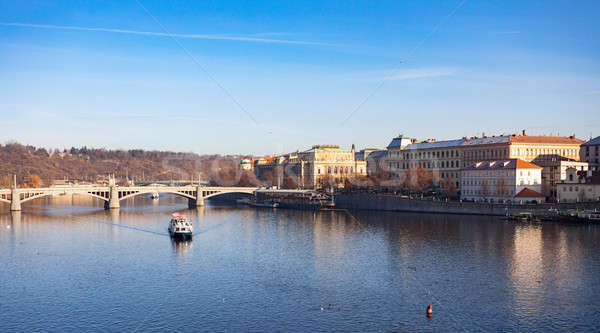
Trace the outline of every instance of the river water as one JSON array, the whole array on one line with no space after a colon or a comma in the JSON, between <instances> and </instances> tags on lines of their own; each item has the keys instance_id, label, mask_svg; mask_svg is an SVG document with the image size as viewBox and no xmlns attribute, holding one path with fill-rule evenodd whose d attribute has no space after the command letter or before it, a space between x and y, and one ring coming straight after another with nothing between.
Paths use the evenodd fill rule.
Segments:
<instances>
[{"instance_id":1,"label":"river water","mask_svg":"<svg viewBox=\"0 0 600 333\"><path fill-rule=\"evenodd\" d=\"M600 225L538 224L506 222L494 217L416 214L364 211L330 211L316 212L211 204L199 209L187 210L187 201L174 197L156 199L136 198L125 203L119 211L104 211L96 200L65 202L55 199L25 204L21 213L10 213L4 203L0 209L0 331L113 331L213 331L217 332L274 331L304 332L525 331L597 331L600 326ZM192 242L172 242L165 230L172 212L184 212L192 218L196 233ZM433 305L433 315L430 319L424 314L427 304Z\"/></svg>"}]
</instances>

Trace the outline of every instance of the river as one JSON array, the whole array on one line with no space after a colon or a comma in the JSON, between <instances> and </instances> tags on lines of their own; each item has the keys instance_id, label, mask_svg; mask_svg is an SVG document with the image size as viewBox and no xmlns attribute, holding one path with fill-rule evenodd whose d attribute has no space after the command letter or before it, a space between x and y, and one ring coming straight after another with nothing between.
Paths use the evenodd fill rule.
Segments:
<instances>
[{"instance_id":1,"label":"river","mask_svg":"<svg viewBox=\"0 0 600 333\"><path fill-rule=\"evenodd\" d=\"M507 222L495 217L363 211L307 211L261 208L207 203L204 208L188 210L186 200L175 197L161 197L159 201L138 197L123 204L120 211L104 211L100 202L78 198L39 200L23 205L23 211L10 213L4 203L0 211L0 331L99 331L112 332L135 331L209 331L213 332L280 331L298 332L531 331L595 331L600 327L600 225L538 224ZM196 234L190 242L173 242L165 231L172 212L184 212L192 218ZM433 315L430 319L424 314L428 304L433 305Z\"/></svg>"}]
</instances>

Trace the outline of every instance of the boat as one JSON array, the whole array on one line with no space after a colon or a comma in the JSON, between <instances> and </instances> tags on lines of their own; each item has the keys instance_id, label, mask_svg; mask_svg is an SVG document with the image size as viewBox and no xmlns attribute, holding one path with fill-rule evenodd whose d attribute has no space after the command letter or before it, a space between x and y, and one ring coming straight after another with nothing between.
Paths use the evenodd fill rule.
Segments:
<instances>
[{"instance_id":1,"label":"boat","mask_svg":"<svg viewBox=\"0 0 600 333\"><path fill-rule=\"evenodd\" d=\"M279 203L275 202L268 201L262 202L250 201L249 205L256 207L276 208L279 206Z\"/></svg>"},{"instance_id":2,"label":"boat","mask_svg":"<svg viewBox=\"0 0 600 333\"><path fill-rule=\"evenodd\" d=\"M313 210L330 209L336 206L332 198L334 197L311 190L273 190L266 189L254 191L254 196L251 201L251 205L263 207L273 207L309 210Z\"/></svg>"},{"instance_id":3,"label":"boat","mask_svg":"<svg viewBox=\"0 0 600 333\"><path fill-rule=\"evenodd\" d=\"M149 197L152 199L159 199L159 194L158 192L154 192L152 193L151 193Z\"/></svg>"},{"instance_id":4,"label":"boat","mask_svg":"<svg viewBox=\"0 0 600 333\"><path fill-rule=\"evenodd\" d=\"M256 207L277 208L279 205L279 203L270 200L261 202L257 201L255 196L251 197L253 198L244 198L236 200L237 203L251 206Z\"/></svg>"},{"instance_id":5,"label":"boat","mask_svg":"<svg viewBox=\"0 0 600 333\"><path fill-rule=\"evenodd\" d=\"M191 239L193 235L193 228L191 220L186 216L182 214L178 213L174 213L170 221L168 228L169 233L172 238L185 239Z\"/></svg>"},{"instance_id":6,"label":"boat","mask_svg":"<svg viewBox=\"0 0 600 333\"><path fill-rule=\"evenodd\" d=\"M240 198L242 199L238 199L237 198L236 203L244 205L250 205L250 199L248 198Z\"/></svg>"},{"instance_id":7,"label":"boat","mask_svg":"<svg viewBox=\"0 0 600 333\"><path fill-rule=\"evenodd\" d=\"M520 221L523 222L535 221L535 222L539 221L539 218L535 216L530 212L521 212L517 214L507 214L505 217L506 220Z\"/></svg>"},{"instance_id":8,"label":"boat","mask_svg":"<svg viewBox=\"0 0 600 333\"><path fill-rule=\"evenodd\" d=\"M581 213L579 213L577 214L580 219L583 219L588 220L591 222L600 223L600 212L594 211L585 211Z\"/></svg>"}]
</instances>

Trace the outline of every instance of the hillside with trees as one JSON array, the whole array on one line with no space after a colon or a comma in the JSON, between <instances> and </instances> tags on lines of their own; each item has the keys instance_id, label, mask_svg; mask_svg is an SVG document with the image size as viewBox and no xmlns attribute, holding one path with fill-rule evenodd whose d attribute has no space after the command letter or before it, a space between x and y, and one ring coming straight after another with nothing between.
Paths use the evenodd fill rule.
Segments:
<instances>
[{"instance_id":1,"label":"hillside with trees","mask_svg":"<svg viewBox=\"0 0 600 333\"><path fill-rule=\"evenodd\" d=\"M26 186L35 187L51 185L55 180L65 180L83 181L92 183L105 180L109 174L114 175L118 182L124 183L128 180L197 180L200 174L203 181L214 183L220 183L224 182L234 184L238 182L241 175L238 169L239 156L201 155L193 153L185 153L164 151L126 150L111 150L100 148L74 147L70 149L49 151L45 149L17 143L8 143L0 146L0 187L9 187L12 183L13 175L16 175L19 186ZM248 183L248 178L243 180Z\"/></svg>"}]
</instances>

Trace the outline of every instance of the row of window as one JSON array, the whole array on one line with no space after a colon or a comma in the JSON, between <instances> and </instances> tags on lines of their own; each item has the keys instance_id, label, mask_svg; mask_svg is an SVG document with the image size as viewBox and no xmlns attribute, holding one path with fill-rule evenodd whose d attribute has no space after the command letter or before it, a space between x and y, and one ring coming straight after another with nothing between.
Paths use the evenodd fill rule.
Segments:
<instances>
[{"instance_id":1,"label":"row of window","mask_svg":"<svg viewBox=\"0 0 600 333\"><path fill-rule=\"evenodd\" d=\"M577 192L579 191L579 187L577 186L569 186L568 189L568 191L573 192L573 191ZM567 186L563 187L563 191L566 192L567 190ZM592 187L589 187L588 190L590 192L594 191L593 190ZM584 191L583 187L582 190L583 191Z\"/></svg>"},{"instance_id":2,"label":"row of window","mask_svg":"<svg viewBox=\"0 0 600 333\"><path fill-rule=\"evenodd\" d=\"M420 166L421 167L430 169L433 168L458 168L460 164L459 165L459 161L450 160L452 161L438 161L416 162L405 162L389 163L390 169L395 167L398 169L400 168L405 169L412 168Z\"/></svg>"},{"instance_id":3,"label":"row of window","mask_svg":"<svg viewBox=\"0 0 600 333\"><path fill-rule=\"evenodd\" d=\"M327 173L330 174L346 174L350 173L350 174L354 173L354 171L353 167L339 167L339 168L336 166L332 168L330 165L327 169ZM319 167L317 170L317 174L321 174L321 170ZM363 173L363 169L361 168L357 171L361 174Z\"/></svg>"},{"instance_id":4,"label":"row of window","mask_svg":"<svg viewBox=\"0 0 600 333\"><path fill-rule=\"evenodd\" d=\"M521 156L527 156L548 155L572 156L578 155L578 149L562 149L540 148L519 148L515 149L516 155Z\"/></svg>"},{"instance_id":5,"label":"row of window","mask_svg":"<svg viewBox=\"0 0 600 333\"><path fill-rule=\"evenodd\" d=\"M489 191L484 191L488 193L483 193L485 192L481 190L477 190L465 189L463 191L464 195L482 195L484 194L489 196L494 193L492 193ZM515 195L514 190L512 189L509 191L506 193L512 196ZM496 193L501 196L502 194L500 193Z\"/></svg>"},{"instance_id":6,"label":"row of window","mask_svg":"<svg viewBox=\"0 0 600 333\"><path fill-rule=\"evenodd\" d=\"M390 156L394 156L398 157L402 156L403 159L418 159L441 158L452 158L459 157L459 153L458 150L444 150L442 151L422 151L408 152L404 151L402 152L398 151L394 152L390 152Z\"/></svg>"},{"instance_id":7,"label":"row of window","mask_svg":"<svg viewBox=\"0 0 600 333\"><path fill-rule=\"evenodd\" d=\"M464 152L464 156L471 159L476 158L489 158L493 157L500 158L507 158L508 156L508 149L482 149L478 150L468 150Z\"/></svg>"}]
</instances>

